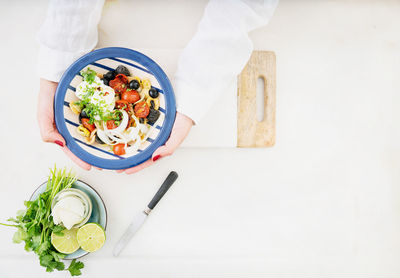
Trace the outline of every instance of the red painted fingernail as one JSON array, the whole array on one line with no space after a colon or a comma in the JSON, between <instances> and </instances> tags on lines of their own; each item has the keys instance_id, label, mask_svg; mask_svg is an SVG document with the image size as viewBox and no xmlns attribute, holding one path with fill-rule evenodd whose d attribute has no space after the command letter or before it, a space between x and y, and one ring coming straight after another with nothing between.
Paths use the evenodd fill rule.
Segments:
<instances>
[{"instance_id":1,"label":"red painted fingernail","mask_svg":"<svg viewBox=\"0 0 400 278\"><path fill-rule=\"evenodd\" d=\"M159 160L157 159L161 158L161 155L158 155L153 158L153 162Z\"/></svg>"},{"instance_id":2,"label":"red painted fingernail","mask_svg":"<svg viewBox=\"0 0 400 278\"><path fill-rule=\"evenodd\" d=\"M57 140L55 140L54 143L62 147L65 145L61 142L62 141Z\"/></svg>"}]
</instances>

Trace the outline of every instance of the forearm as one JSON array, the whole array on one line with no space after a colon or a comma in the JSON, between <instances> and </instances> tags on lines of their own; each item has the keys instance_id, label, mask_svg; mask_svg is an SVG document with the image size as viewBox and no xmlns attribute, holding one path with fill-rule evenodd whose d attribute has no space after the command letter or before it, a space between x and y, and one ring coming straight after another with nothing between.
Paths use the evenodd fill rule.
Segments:
<instances>
[{"instance_id":1,"label":"forearm","mask_svg":"<svg viewBox=\"0 0 400 278\"><path fill-rule=\"evenodd\" d=\"M278 0L254 1L222 0L211 0L207 6L203 18L199 24L197 32L184 50L179 60L178 67L175 77L174 84L178 105L178 111L192 118L195 122L199 121L222 92L234 81L245 65L249 58L253 49L252 43L248 35L249 31L267 24L277 5ZM196 100L201 100L201 106Z\"/></svg>"},{"instance_id":2,"label":"forearm","mask_svg":"<svg viewBox=\"0 0 400 278\"><path fill-rule=\"evenodd\" d=\"M38 75L45 79L58 82L63 73L77 58L90 51L96 46L98 38L97 27L100 18L104 0L51 0L48 10L46 18L38 34L38 40L40 44L38 59Z\"/></svg>"}]
</instances>

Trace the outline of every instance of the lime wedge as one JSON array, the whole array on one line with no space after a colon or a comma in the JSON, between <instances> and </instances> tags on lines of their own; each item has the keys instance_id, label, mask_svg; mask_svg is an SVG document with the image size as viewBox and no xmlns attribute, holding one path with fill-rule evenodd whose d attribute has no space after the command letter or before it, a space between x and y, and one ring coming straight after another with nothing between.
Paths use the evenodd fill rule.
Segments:
<instances>
[{"instance_id":1,"label":"lime wedge","mask_svg":"<svg viewBox=\"0 0 400 278\"><path fill-rule=\"evenodd\" d=\"M105 241L106 238L104 229L98 224L94 223L88 223L79 228L78 232L77 233L77 240L79 244L82 249L88 252L93 252L98 250L104 245Z\"/></svg>"},{"instance_id":2,"label":"lime wedge","mask_svg":"<svg viewBox=\"0 0 400 278\"><path fill-rule=\"evenodd\" d=\"M51 234L51 242L55 249L61 253L68 254L74 253L74 252L78 250L80 246L79 245L77 239L77 233L78 229L74 228L69 230L65 229L62 231L63 235L61 236L54 233Z\"/></svg>"}]
</instances>

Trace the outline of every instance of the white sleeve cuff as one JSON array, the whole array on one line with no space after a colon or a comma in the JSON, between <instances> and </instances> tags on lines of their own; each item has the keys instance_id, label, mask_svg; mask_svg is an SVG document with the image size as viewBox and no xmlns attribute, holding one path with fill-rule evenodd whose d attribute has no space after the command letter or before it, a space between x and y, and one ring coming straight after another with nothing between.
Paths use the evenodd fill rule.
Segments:
<instances>
[{"instance_id":1,"label":"white sleeve cuff","mask_svg":"<svg viewBox=\"0 0 400 278\"><path fill-rule=\"evenodd\" d=\"M177 101L177 110L191 118L197 123L201 120L219 97L236 79L250 57L254 46L248 35L249 31L267 24L275 9L278 1L274 0L255 1L249 0L210 0L205 10L204 15L199 24L197 32L182 53L179 60L174 82Z\"/></svg>"},{"instance_id":2,"label":"white sleeve cuff","mask_svg":"<svg viewBox=\"0 0 400 278\"><path fill-rule=\"evenodd\" d=\"M182 82L177 82L175 85L175 89L177 105L177 111L182 114L192 119L195 124L199 122L200 119L204 116L208 109L201 109L199 102L193 100L202 100L201 93L197 91L196 87L192 86L188 86L188 85Z\"/></svg>"},{"instance_id":3,"label":"white sleeve cuff","mask_svg":"<svg viewBox=\"0 0 400 278\"><path fill-rule=\"evenodd\" d=\"M229 80L227 83L215 84L216 85L206 91L202 87L195 85L188 84L177 76L174 83L174 88L176 97L177 107L177 111L183 114L192 119L195 124L197 124L204 118L211 108L220 97L220 94L228 89L231 83L231 82L235 82L234 78Z\"/></svg>"},{"instance_id":4,"label":"white sleeve cuff","mask_svg":"<svg viewBox=\"0 0 400 278\"><path fill-rule=\"evenodd\" d=\"M86 53L84 52L68 52L49 48L42 44L40 47L39 52L37 66L37 73L40 77L50 81L59 82L63 74L68 67L76 60L80 57Z\"/></svg>"}]
</instances>

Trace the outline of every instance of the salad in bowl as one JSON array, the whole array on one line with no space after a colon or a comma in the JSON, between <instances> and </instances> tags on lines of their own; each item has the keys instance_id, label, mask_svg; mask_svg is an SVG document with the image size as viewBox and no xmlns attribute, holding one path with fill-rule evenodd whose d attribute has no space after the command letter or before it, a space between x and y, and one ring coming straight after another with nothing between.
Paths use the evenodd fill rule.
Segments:
<instances>
[{"instance_id":1,"label":"salad in bowl","mask_svg":"<svg viewBox=\"0 0 400 278\"><path fill-rule=\"evenodd\" d=\"M168 77L158 64L144 54L130 49L117 47L110 47L96 50L84 55L72 64L63 75L56 90L54 101L54 113L57 130L64 138L68 149L80 159L96 167L113 170L130 168L140 164L150 159L156 149L165 144L171 133L176 114L176 108L174 92Z\"/></svg>"},{"instance_id":2,"label":"salad in bowl","mask_svg":"<svg viewBox=\"0 0 400 278\"><path fill-rule=\"evenodd\" d=\"M69 103L70 108L72 112L79 116L79 121L80 125L77 128L77 132L87 144L98 144L100 147L111 150L115 155L123 155L137 152L142 143L146 141L153 130L158 125L155 125L160 117L160 112L159 91L152 87L149 79L142 79L137 76L132 76L128 69L124 65L119 65L115 70L111 70L104 74L98 73L89 67L81 71L83 80L77 87L75 93L77 100Z\"/></svg>"}]
</instances>

